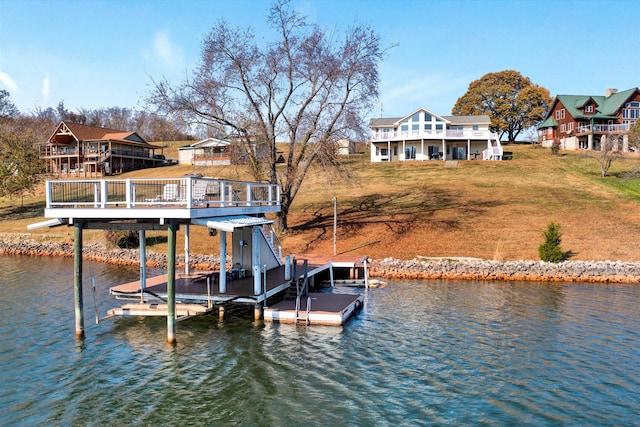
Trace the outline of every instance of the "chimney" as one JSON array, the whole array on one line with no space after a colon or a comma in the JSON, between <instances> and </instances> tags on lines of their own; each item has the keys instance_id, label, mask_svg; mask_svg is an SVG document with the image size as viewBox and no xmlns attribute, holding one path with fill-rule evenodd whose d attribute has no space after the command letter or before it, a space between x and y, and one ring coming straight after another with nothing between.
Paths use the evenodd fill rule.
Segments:
<instances>
[{"instance_id":1,"label":"chimney","mask_svg":"<svg viewBox=\"0 0 640 427\"><path fill-rule=\"evenodd\" d=\"M618 89L614 88L609 88L605 90L605 97L608 97L618 92Z\"/></svg>"}]
</instances>

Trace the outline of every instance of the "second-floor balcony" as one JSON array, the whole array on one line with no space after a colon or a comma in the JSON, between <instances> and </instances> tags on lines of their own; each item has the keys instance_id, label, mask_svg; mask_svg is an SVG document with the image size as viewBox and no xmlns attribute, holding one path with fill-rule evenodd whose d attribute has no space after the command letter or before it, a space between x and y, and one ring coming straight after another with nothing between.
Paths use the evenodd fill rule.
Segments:
<instances>
[{"instance_id":1,"label":"second-floor balcony","mask_svg":"<svg viewBox=\"0 0 640 427\"><path fill-rule=\"evenodd\" d=\"M370 133L372 142L383 141L422 140L474 140L492 140L497 139L497 134L493 133L488 130L476 130L466 129L462 130L452 129L445 129L441 130L423 130L401 131L391 131L387 132L374 130Z\"/></svg>"},{"instance_id":2,"label":"second-floor balcony","mask_svg":"<svg viewBox=\"0 0 640 427\"><path fill-rule=\"evenodd\" d=\"M631 129L631 125L627 123L623 124L601 124L585 125L581 125L576 128L576 134L600 133L626 133Z\"/></svg>"}]
</instances>

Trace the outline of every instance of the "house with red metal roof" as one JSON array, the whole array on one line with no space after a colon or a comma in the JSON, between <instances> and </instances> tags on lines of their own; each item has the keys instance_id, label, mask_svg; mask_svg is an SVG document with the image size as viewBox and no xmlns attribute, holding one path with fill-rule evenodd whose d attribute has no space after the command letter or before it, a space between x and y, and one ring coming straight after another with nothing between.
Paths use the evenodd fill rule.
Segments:
<instances>
[{"instance_id":1,"label":"house with red metal roof","mask_svg":"<svg viewBox=\"0 0 640 427\"><path fill-rule=\"evenodd\" d=\"M628 133L630 129L640 118L640 89L632 88L621 92L616 89L607 89L604 96L588 95L557 95L543 123L538 126L538 140L544 147L550 147L554 144L564 149L577 150L600 150L606 137L616 137L619 143L617 149L624 151L629 151Z\"/></svg>"}]
</instances>

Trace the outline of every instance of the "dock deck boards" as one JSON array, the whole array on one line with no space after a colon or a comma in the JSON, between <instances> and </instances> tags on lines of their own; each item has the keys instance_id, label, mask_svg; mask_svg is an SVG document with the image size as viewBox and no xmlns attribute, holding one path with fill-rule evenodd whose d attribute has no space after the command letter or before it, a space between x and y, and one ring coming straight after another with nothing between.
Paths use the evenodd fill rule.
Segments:
<instances>
[{"instance_id":1,"label":"dock deck boards","mask_svg":"<svg viewBox=\"0 0 640 427\"><path fill-rule=\"evenodd\" d=\"M227 280L227 293L220 293L218 280L213 279L214 275L220 273L213 271L194 271L189 274L176 273L176 312L177 317L187 317L206 313L211 310L205 307L210 301L216 305L231 301L248 304L264 302L265 294L254 295L254 277L247 277ZM311 312L306 320L307 296L301 297L301 306L296 320L295 300L284 300L264 309L264 320L285 323L294 323L301 320L309 324L342 325L361 308L364 301L363 297L357 294L309 293L311 300ZM310 275L317 274L329 268L329 262L336 267L352 267L364 261L366 257L355 255L323 256L318 255L303 255L298 257L298 261L305 259L308 261L308 270ZM149 293L148 302L140 304L126 304L119 308L111 310L113 316L159 316L167 314L166 304L152 304L153 295ZM285 280L285 266L280 266L267 271L267 298L285 291L289 286L289 281ZM121 299L140 299L140 280L110 287L110 293ZM161 298L166 298L168 274L146 278L146 290ZM302 272L297 272L302 278Z\"/></svg>"},{"instance_id":2,"label":"dock deck boards","mask_svg":"<svg viewBox=\"0 0 640 427\"><path fill-rule=\"evenodd\" d=\"M308 320L306 316L307 303L308 299L304 297L301 298L300 309L296 317L296 302L293 300L284 300L264 310L264 320L282 323L303 323L323 325L342 325L354 314L361 308L364 302L364 296L357 294L315 293L308 293L311 300L311 309Z\"/></svg>"}]
</instances>

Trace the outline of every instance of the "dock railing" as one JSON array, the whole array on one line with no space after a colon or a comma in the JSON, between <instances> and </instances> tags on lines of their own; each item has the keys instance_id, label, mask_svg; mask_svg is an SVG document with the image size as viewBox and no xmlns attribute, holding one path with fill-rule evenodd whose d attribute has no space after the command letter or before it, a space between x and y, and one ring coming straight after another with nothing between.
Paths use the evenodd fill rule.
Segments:
<instances>
[{"instance_id":1,"label":"dock railing","mask_svg":"<svg viewBox=\"0 0 640 427\"><path fill-rule=\"evenodd\" d=\"M75 207L90 208L119 208L146 207L189 207L193 208L206 207L274 206L280 205L280 189L278 185L272 184L193 177L152 179L137 179L57 180L46 182L46 209Z\"/></svg>"}]
</instances>

